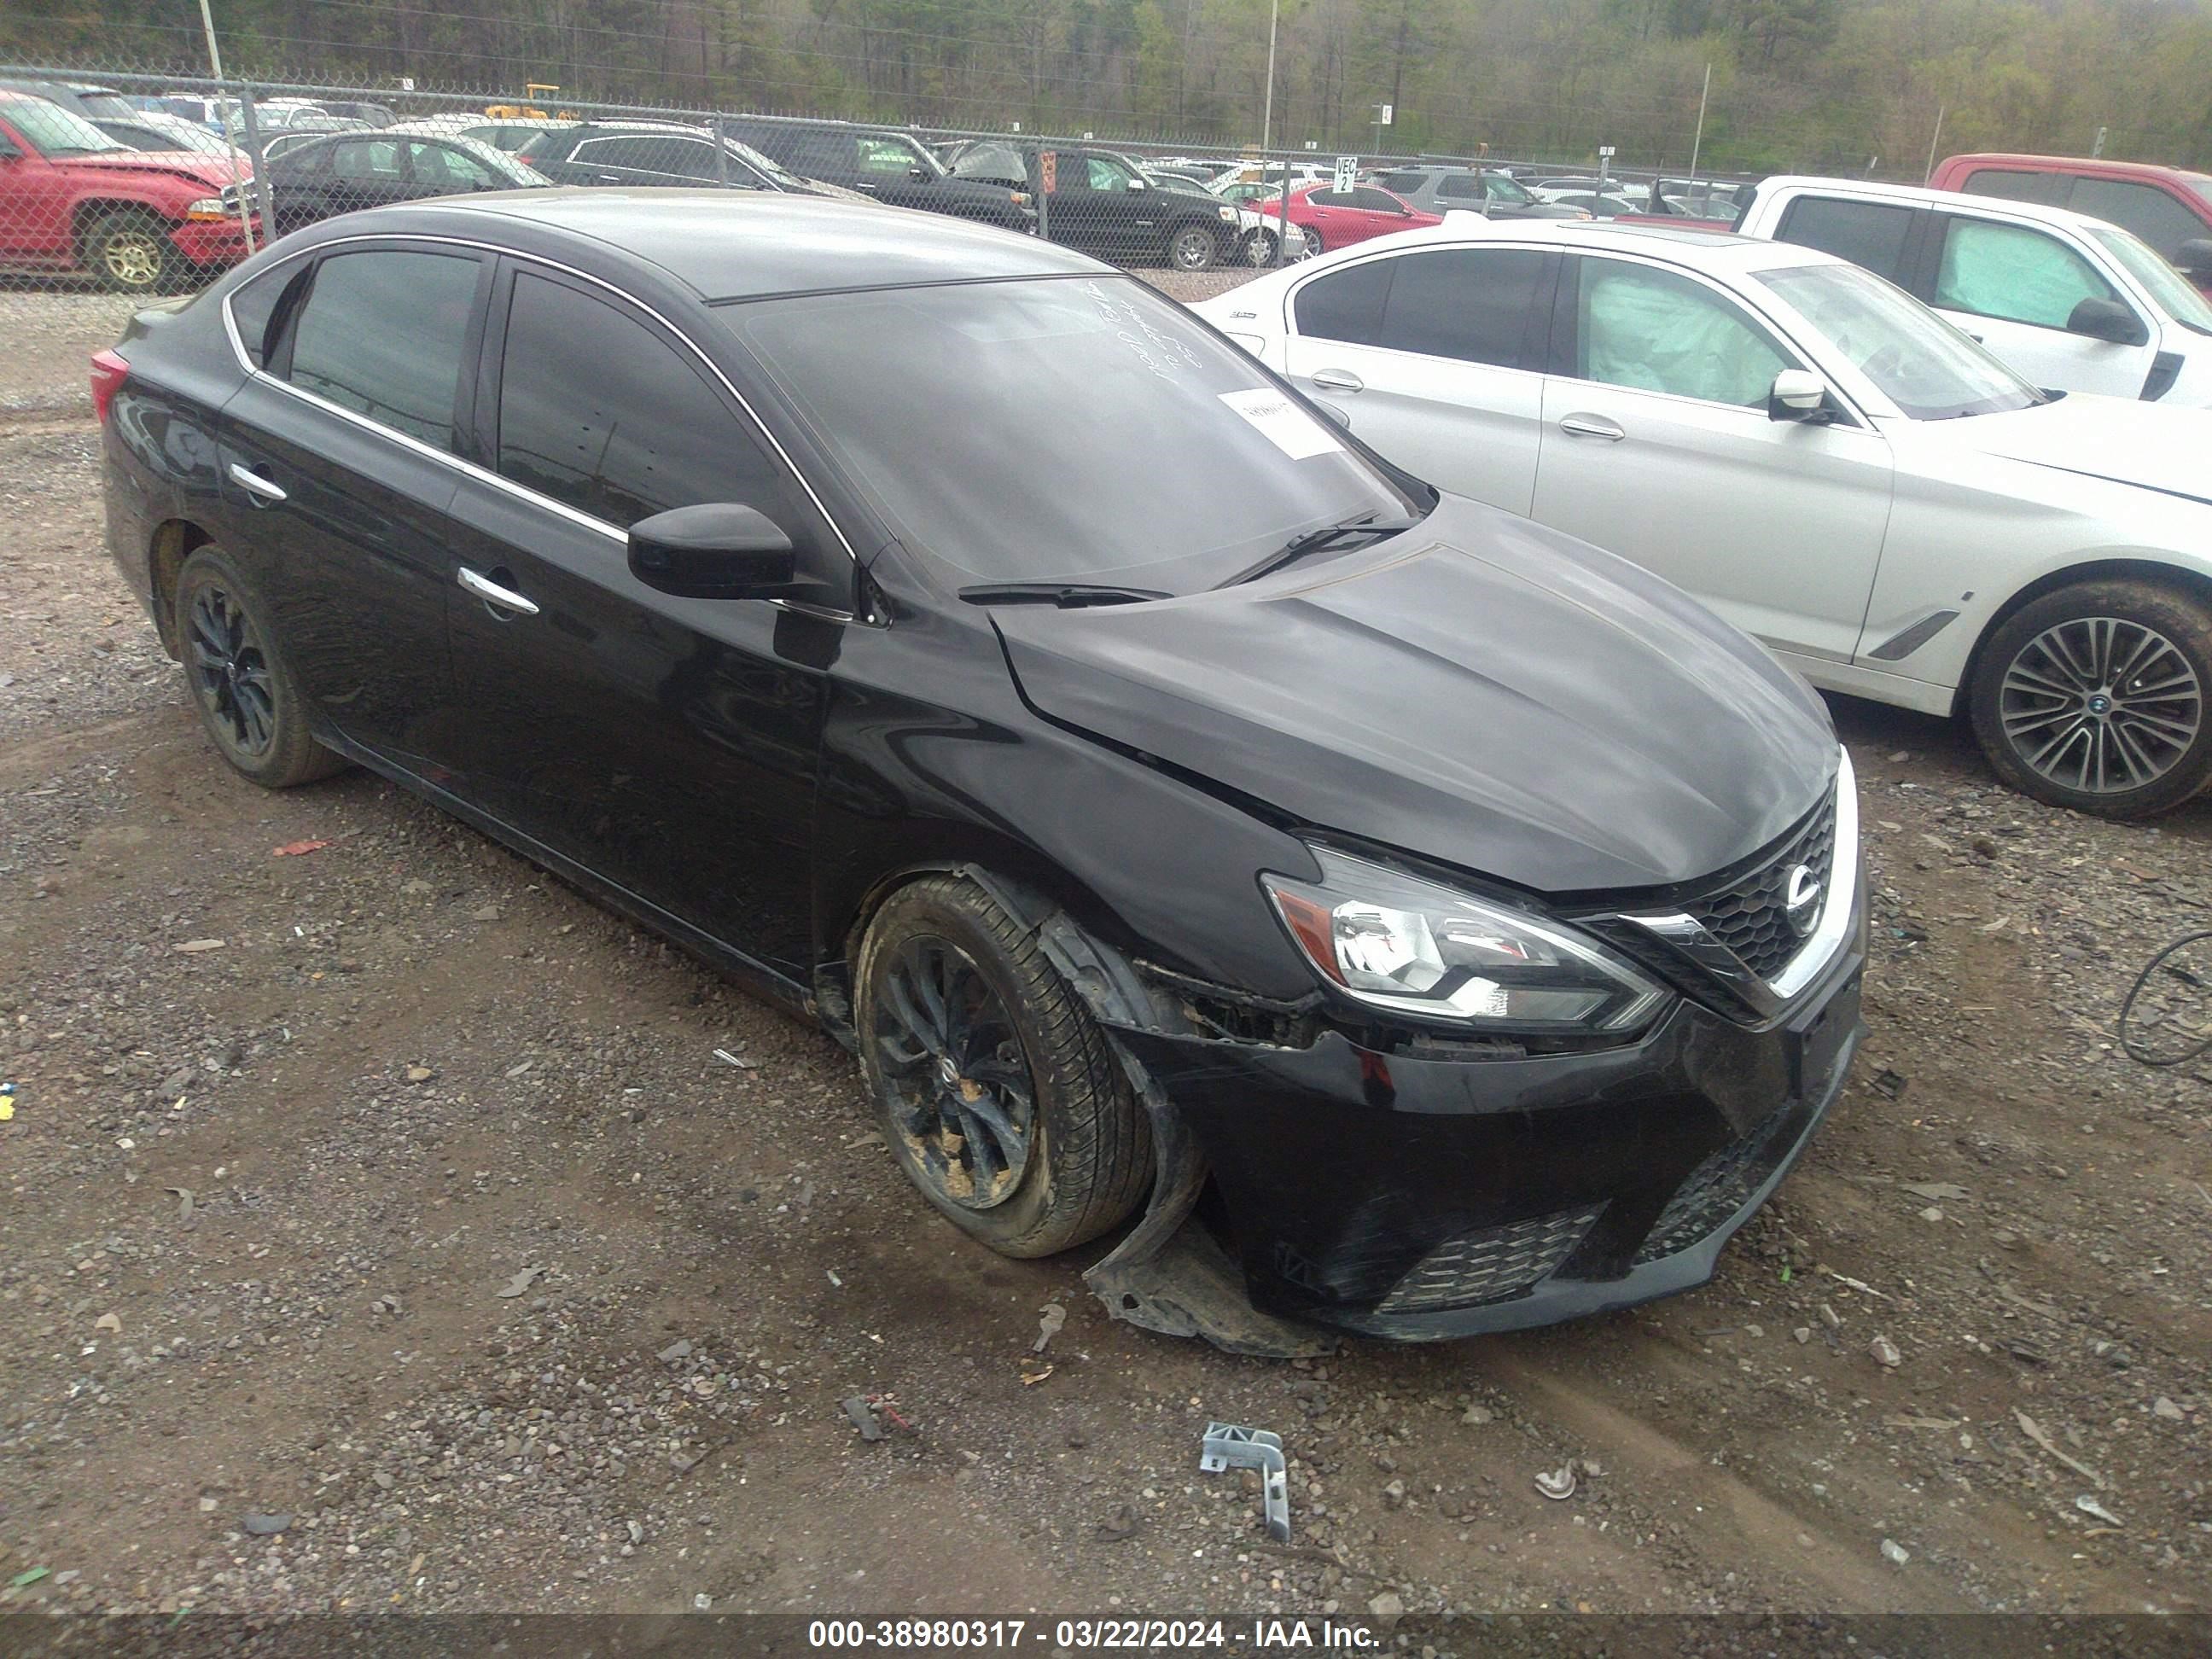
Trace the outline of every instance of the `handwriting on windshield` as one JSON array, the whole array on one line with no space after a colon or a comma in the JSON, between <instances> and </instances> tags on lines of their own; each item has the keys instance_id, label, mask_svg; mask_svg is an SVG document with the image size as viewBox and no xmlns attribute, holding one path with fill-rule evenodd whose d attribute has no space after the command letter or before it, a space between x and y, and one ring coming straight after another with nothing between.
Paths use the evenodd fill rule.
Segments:
<instances>
[{"instance_id":1,"label":"handwriting on windshield","mask_svg":"<svg viewBox=\"0 0 2212 1659\"><path fill-rule=\"evenodd\" d=\"M1115 331L1115 337L1156 376L1173 383L1183 371L1197 372L1202 366L1186 342L1161 330L1145 317L1138 307L1094 281L1082 284L1079 290L1091 299L1102 322Z\"/></svg>"}]
</instances>

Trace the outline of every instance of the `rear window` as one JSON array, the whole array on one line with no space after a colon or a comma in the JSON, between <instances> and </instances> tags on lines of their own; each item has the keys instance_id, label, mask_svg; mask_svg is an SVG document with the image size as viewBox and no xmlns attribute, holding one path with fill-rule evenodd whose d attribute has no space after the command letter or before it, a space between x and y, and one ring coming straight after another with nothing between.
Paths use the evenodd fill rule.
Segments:
<instances>
[{"instance_id":1,"label":"rear window","mask_svg":"<svg viewBox=\"0 0 2212 1659\"><path fill-rule=\"evenodd\" d=\"M1790 204L1777 232L1777 240L1827 252L1893 281L1900 280L1904 250L1917 210L1909 207L1820 197L1805 197Z\"/></svg>"},{"instance_id":2,"label":"rear window","mask_svg":"<svg viewBox=\"0 0 2212 1659\"><path fill-rule=\"evenodd\" d=\"M2052 172L1983 168L1973 171L1966 178L1964 187L1966 192L2050 205L2064 205L2070 179L2068 175Z\"/></svg>"},{"instance_id":3,"label":"rear window","mask_svg":"<svg viewBox=\"0 0 2212 1659\"><path fill-rule=\"evenodd\" d=\"M450 452L456 447L453 420L461 361L481 268L475 258L406 251L367 251L332 256L320 262L292 330L288 379L295 386L422 442Z\"/></svg>"}]
</instances>

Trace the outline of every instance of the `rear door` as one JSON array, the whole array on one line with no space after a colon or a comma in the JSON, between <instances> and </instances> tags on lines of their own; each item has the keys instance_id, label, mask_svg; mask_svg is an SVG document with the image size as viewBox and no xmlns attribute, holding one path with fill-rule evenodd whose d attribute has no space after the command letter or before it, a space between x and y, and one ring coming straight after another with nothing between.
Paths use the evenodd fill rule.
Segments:
<instances>
[{"instance_id":1,"label":"rear door","mask_svg":"<svg viewBox=\"0 0 2212 1659\"><path fill-rule=\"evenodd\" d=\"M2034 226L1938 210L1931 228L1933 244L1921 298L2039 386L2133 398L2140 395L2156 354L2157 327L2086 256L2055 234ZM2079 303L2090 299L2116 300L2136 316L2142 343L2120 343L2069 331L2068 322Z\"/></svg>"},{"instance_id":2,"label":"rear door","mask_svg":"<svg viewBox=\"0 0 2212 1659\"><path fill-rule=\"evenodd\" d=\"M1821 250L1859 265L1891 282L1912 289L1921 245L1933 218L1930 210L1902 204L1803 193L1784 203L1772 239Z\"/></svg>"},{"instance_id":3,"label":"rear door","mask_svg":"<svg viewBox=\"0 0 2212 1659\"><path fill-rule=\"evenodd\" d=\"M471 740L465 761L467 797L483 811L678 921L802 981L811 946L811 841L814 770L826 680L842 623L761 600L696 601L660 594L630 574L625 532L636 520L678 506L736 501L763 511L792 537L805 568L826 567L850 599L853 562L753 423L688 342L597 283L511 260L496 290L477 404L481 446L496 477L467 477L452 509L460 564L477 585L456 594L451 631ZM481 598L485 582L512 602Z\"/></svg>"},{"instance_id":4,"label":"rear door","mask_svg":"<svg viewBox=\"0 0 2212 1659\"><path fill-rule=\"evenodd\" d=\"M1693 594L1738 627L1783 651L1849 662L1861 633L1889 514L1893 470L1887 442L1868 426L1771 421L1765 405L1776 374L1812 366L1732 294L1689 272L1629 258L1575 255L1563 272L1543 401L1545 424L1532 516L1644 565Z\"/></svg>"},{"instance_id":5,"label":"rear door","mask_svg":"<svg viewBox=\"0 0 2212 1659\"><path fill-rule=\"evenodd\" d=\"M292 668L303 690L344 735L410 772L436 781L454 759L457 731L444 616L457 565L446 508L457 486L471 380L461 368L474 356L490 270L468 250L408 242L333 251L291 277L282 264L261 279L283 282L283 305L269 309L271 332L247 346L260 365L220 416L218 469L228 517L225 536L264 591ZM264 315L258 307L234 308L240 317Z\"/></svg>"},{"instance_id":6,"label":"rear door","mask_svg":"<svg viewBox=\"0 0 2212 1659\"><path fill-rule=\"evenodd\" d=\"M1354 433L1395 462L1439 487L1525 515L1530 509L1544 428L1542 356L1560 256L1537 248L1425 248L1376 257L1319 273L1291 290L1285 368L1314 395L1346 411Z\"/></svg>"}]
</instances>

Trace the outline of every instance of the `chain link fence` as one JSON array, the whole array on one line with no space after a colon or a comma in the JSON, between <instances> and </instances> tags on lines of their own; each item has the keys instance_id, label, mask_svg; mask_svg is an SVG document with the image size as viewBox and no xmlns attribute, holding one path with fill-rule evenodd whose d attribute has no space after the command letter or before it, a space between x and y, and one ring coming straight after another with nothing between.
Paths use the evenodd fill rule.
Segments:
<instances>
[{"instance_id":1,"label":"chain link fence","mask_svg":"<svg viewBox=\"0 0 2212 1659\"><path fill-rule=\"evenodd\" d=\"M1454 208L1514 217L1637 212L1728 216L1726 187L1660 174L1595 173L1474 157L1369 155L1346 162L1313 152L896 125L757 112L577 101L545 85L507 93L211 78L0 64L0 287L157 294L192 290L292 229L371 206L460 193L546 187L672 187L792 191L952 216L1048 239L1134 270L1156 271L1186 298L1247 272L1427 222Z\"/></svg>"}]
</instances>

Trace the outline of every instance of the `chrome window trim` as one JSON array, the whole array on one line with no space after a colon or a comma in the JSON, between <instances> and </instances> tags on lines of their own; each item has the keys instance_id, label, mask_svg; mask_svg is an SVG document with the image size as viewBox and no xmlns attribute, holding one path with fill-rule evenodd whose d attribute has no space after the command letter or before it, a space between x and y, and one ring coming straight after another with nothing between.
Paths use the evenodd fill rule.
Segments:
<instances>
[{"instance_id":1,"label":"chrome window trim","mask_svg":"<svg viewBox=\"0 0 2212 1659\"><path fill-rule=\"evenodd\" d=\"M687 334L649 305L612 283L550 258L465 238L406 232L388 232L333 238L276 259L257 278L284 264L354 244L419 243L455 247L540 266L600 289L651 319L683 344L728 394L795 480L853 563L856 578L861 564L851 542L811 482L751 404L708 356ZM249 378L258 380L398 442L429 459L447 463L465 476L483 482L627 545L625 530L538 493L465 459L420 441L361 414L330 402L258 368L246 353L231 308L235 287L224 295L221 308L225 331L238 363ZM853 613L792 605L782 600L770 603L851 620Z\"/></svg>"},{"instance_id":2,"label":"chrome window trim","mask_svg":"<svg viewBox=\"0 0 2212 1659\"><path fill-rule=\"evenodd\" d=\"M1828 884L1820 919L1801 948L1772 981L1762 980L1692 916L1682 912L1626 914L1620 919L1643 927L1680 951L1739 994L1763 1017L1780 1012L1825 970L1850 935L1856 911L1860 862L1858 805L1855 772L1847 749L1838 744L1838 767L1834 787L1835 827Z\"/></svg>"}]
</instances>

